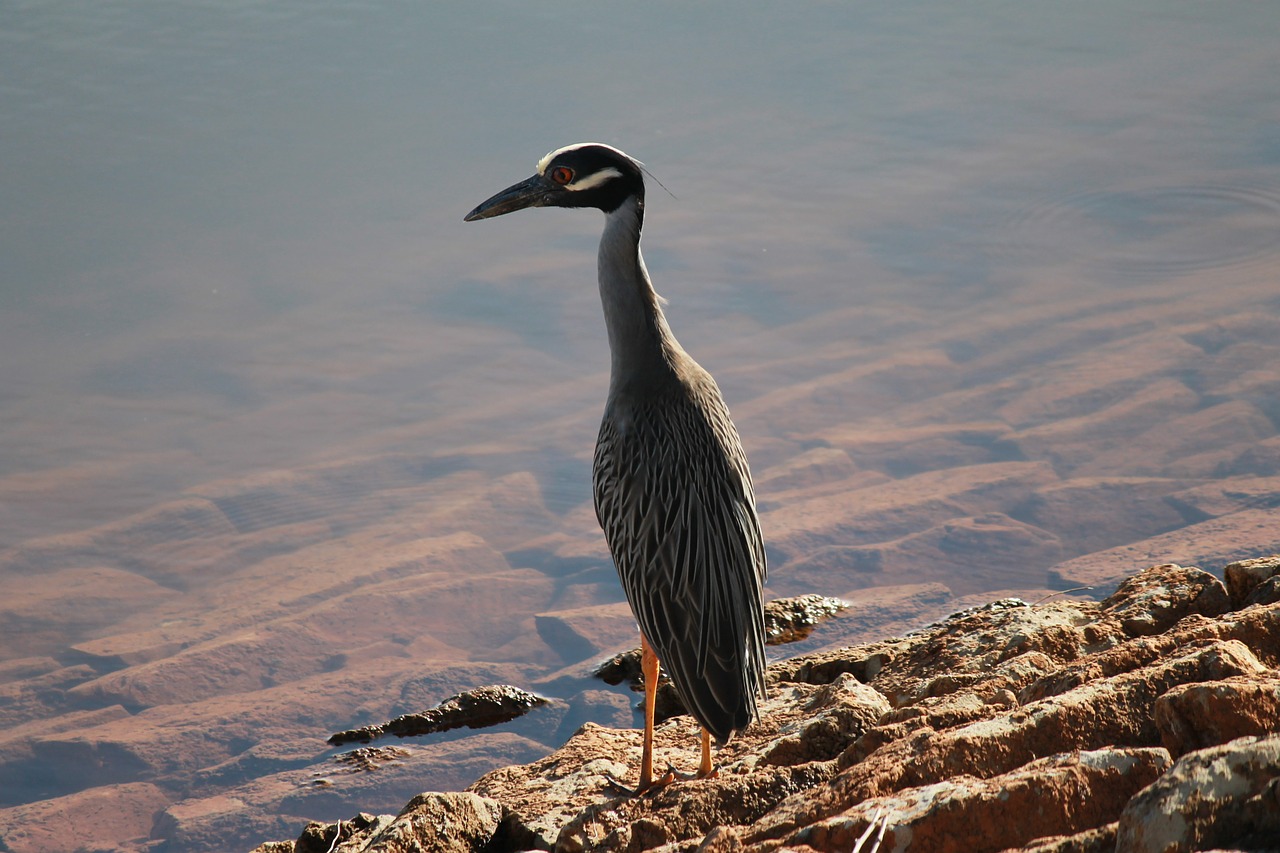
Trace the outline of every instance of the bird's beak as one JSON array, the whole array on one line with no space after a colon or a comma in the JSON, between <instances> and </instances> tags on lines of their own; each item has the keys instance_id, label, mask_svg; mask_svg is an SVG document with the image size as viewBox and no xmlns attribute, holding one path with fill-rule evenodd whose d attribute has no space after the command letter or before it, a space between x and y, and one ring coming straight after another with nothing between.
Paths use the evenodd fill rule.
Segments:
<instances>
[{"instance_id":1,"label":"bird's beak","mask_svg":"<svg viewBox=\"0 0 1280 853\"><path fill-rule=\"evenodd\" d=\"M555 188L540 175L534 175L526 180L505 189L480 204L464 217L464 221L472 221L499 216L524 208L545 206L549 204L549 198L555 193Z\"/></svg>"}]
</instances>

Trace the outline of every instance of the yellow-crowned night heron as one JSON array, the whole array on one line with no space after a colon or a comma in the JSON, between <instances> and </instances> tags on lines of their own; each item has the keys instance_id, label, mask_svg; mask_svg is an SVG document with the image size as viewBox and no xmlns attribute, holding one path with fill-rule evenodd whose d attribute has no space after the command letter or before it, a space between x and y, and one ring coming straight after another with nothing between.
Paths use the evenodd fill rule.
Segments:
<instances>
[{"instance_id":1,"label":"yellow-crowned night heron","mask_svg":"<svg viewBox=\"0 0 1280 853\"><path fill-rule=\"evenodd\" d=\"M725 403L714 379L685 352L670 330L639 250L646 192L640 163L613 147L590 143L567 146L547 154L538 164L536 174L483 202L465 217L468 222L531 207L598 208L607 216L598 254L598 277L612 359L610 386L594 459L594 504L628 600L640 626L645 687L645 728L639 792L670 779L670 773L655 784L652 767L654 700L660 660L686 707L702 725L702 759L697 776L713 775L709 734L722 743L755 718L765 665L762 596L766 562L747 459Z\"/></svg>"}]
</instances>

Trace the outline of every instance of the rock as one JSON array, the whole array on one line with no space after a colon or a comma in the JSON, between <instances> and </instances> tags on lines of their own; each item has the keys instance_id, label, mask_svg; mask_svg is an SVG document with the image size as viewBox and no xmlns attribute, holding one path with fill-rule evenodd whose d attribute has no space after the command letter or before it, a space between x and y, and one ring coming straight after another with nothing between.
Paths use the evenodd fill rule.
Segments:
<instances>
[{"instance_id":1,"label":"rock","mask_svg":"<svg viewBox=\"0 0 1280 853\"><path fill-rule=\"evenodd\" d=\"M479 779L469 790L501 801L509 810L513 837L527 838L530 845L580 851L622 842L613 833L668 839L699 837L721 823L750 823L791 792L830 777L834 769L829 761L889 707L881 695L850 678L824 687L793 684L776 687L762 703L762 721L716 752L718 779L672 786L649 798L620 797L610 781L634 778L640 745L637 731L616 731L587 723L560 749L531 766L502 768ZM685 716L658 725L655 735L655 764L692 770L698 763L698 728ZM693 802L673 816L662 811L665 807L687 801L692 788L706 791L707 801Z\"/></svg>"},{"instance_id":2,"label":"rock","mask_svg":"<svg viewBox=\"0 0 1280 853\"><path fill-rule=\"evenodd\" d=\"M509 685L493 685L477 688L453 696L426 712L400 716L385 723L337 733L327 739L331 746L354 742L368 743L373 739L390 734L400 737L414 736L447 731L464 726L472 729L483 728L509 721L525 714L534 708L548 703L546 699Z\"/></svg>"},{"instance_id":3,"label":"rock","mask_svg":"<svg viewBox=\"0 0 1280 853\"><path fill-rule=\"evenodd\" d=\"M1250 735L1262 736L1280 733L1280 676L1268 674L1180 685L1169 690L1155 701L1155 719L1163 744L1175 758L1198 749L1220 745L1237 738Z\"/></svg>"},{"instance_id":4,"label":"rock","mask_svg":"<svg viewBox=\"0 0 1280 853\"><path fill-rule=\"evenodd\" d=\"M843 610L848 605L839 599L812 594L779 599L767 602L764 609L766 644L773 645L791 643L807 638L819 623Z\"/></svg>"},{"instance_id":5,"label":"rock","mask_svg":"<svg viewBox=\"0 0 1280 853\"><path fill-rule=\"evenodd\" d=\"M1058 836L1038 839L1018 848L1019 853L1115 853L1117 822L1112 822L1107 824L1080 832L1069 836Z\"/></svg>"},{"instance_id":6,"label":"rock","mask_svg":"<svg viewBox=\"0 0 1280 853\"><path fill-rule=\"evenodd\" d=\"M879 587L851 590L837 597L846 606L817 625L808 637L797 641L787 649L787 654L802 655L828 649L842 648L854 643L870 642L889 636L900 636L944 617L957 609L955 597L945 585L934 583Z\"/></svg>"},{"instance_id":7,"label":"rock","mask_svg":"<svg viewBox=\"0 0 1280 853\"><path fill-rule=\"evenodd\" d=\"M1159 743L1151 708L1155 697L1177 683L1212 678L1220 670L1257 672L1262 668L1243 645L1227 643L1094 684L1086 684L1064 694L1007 711L955 728L937 731L923 727L862 757L851 748L836 763L843 771L822 790L794 797L755 827L750 837L760 840L787 837L794 829L840 812L865 799L940 782L960 773L986 777L1007 773L1033 760L1066 751L1099 749L1112 745L1147 747Z\"/></svg>"},{"instance_id":8,"label":"rock","mask_svg":"<svg viewBox=\"0 0 1280 853\"><path fill-rule=\"evenodd\" d=\"M1269 604L1280 601L1280 576L1273 576L1255 588L1245 602L1246 605L1259 604Z\"/></svg>"},{"instance_id":9,"label":"rock","mask_svg":"<svg viewBox=\"0 0 1280 853\"><path fill-rule=\"evenodd\" d=\"M1246 850L1274 850L1280 835L1280 735L1265 738L1247 737L1182 756L1166 774L1132 798L1119 818L1116 853L1165 853L1222 848Z\"/></svg>"},{"instance_id":10,"label":"rock","mask_svg":"<svg viewBox=\"0 0 1280 853\"><path fill-rule=\"evenodd\" d=\"M781 848L839 852L848 851L879 810L889 812L888 826L881 848L887 850L919 849L944 853L994 853L1023 844L1028 838L1086 830L1117 818L1124 801L1158 777L1169 765L1169 755L1162 749L1114 749L1049 756L1029 763L1014 771L986 779L962 775L950 780L913 788L894 795L869 798L836 815L808 825L781 839Z\"/></svg>"},{"instance_id":11,"label":"rock","mask_svg":"<svg viewBox=\"0 0 1280 853\"><path fill-rule=\"evenodd\" d=\"M1272 556L1230 563L1224 569L1225 582L1233 610L1244 606L1257 589L1269 580L1280 574L1280 557Z\"/></svg>"},{"instance_id":12,"label":"rock","mask_svg":"<svg viewBox=\"0 0 1280 853\"><path fill-rule=\"evenodd\" d=\"M503 808L495 801L467 793L443 793L429 792L416 796L393 818L386 815L377 817L362 813L349 820L331 824L310 823L290 849L294 853L426 853L477 853L488 848L498 831Z\"/></svg>"},{"instance_id":13,"label":"rock","mask_svg":"<svg viewBox=\"0 0 1280 853\"><path fill-rule=\"evenodd\" d=\"M788 728L777 738L758 747L758 763L767 765L790 766L836 758L852 743L878 723L892 709L884 695L845 673L813 693L803 706L806 716Z\"/></svg>"},{"instance_id":14,"label":"rock","mask_svg":"<svg viewBox=\"0 0 1280 853\"><path fill-rule=\"evenodd\" d=\"M1227 590L1215 577L1197 568L1185 568L1171 564L1152 567L1123 582L1115 592L1101 603L1102 611L1118 619L1129 636L1145 636L1164 632L1182 618L1193 613L1215 617L1230 608Z\"/></svg>"},{"instance_id":15,"label":"rock","mask_svg":"<svg viewBox=\"0 0 1280 853\"><path fill-rule=\"evenodd\" d=\"M388 827L395 818L391 815L373 815L361 812L350 819L330 824L315 822L309 823L295 842L282 842L289 846L282 853L356 853L366 846L369 840ZM274 853L262 845L253 853Z\"/></svg>"}]
</instances>

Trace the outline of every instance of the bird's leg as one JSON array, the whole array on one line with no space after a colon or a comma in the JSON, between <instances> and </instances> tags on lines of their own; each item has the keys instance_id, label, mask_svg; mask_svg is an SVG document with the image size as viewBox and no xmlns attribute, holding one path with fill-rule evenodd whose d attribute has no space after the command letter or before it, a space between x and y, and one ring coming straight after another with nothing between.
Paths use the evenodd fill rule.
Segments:
<instances>
[{"instance_id":1,"label":"bird's leg","mask_svg":"<svg viewBox=\"0 0 1280 853\"><path fill-rule=\"evenodd\" d=\"M661 779L655 780L653 774L653 752L655 708L660 668L659 659L642 632L641 637L641 663L644 680L644 728L640 780L635 793L640 794L656 787L662 787L674 780L672 774L665 774Z\"/></svg>"},{"instance_id":2,"label":"bird's leg","mask_svg":"<svg viewBox=\"0 0 1280 853\"><path fill-rule=\"evenodd\" d=\"M700 727L701 737L701 758L699 766L695 773L680 773L672 769L668 771L668 775L672 775L676 779L685 781L699 779L716 778L719 772L713 763L711 749L711 735L707 729Z\"/></svg>"},{"instance_id":3,"label":"bird's leg","mask_svg":"<svg viewBox=\"0 0 1280 853\"><path fill-rule=\"evenodd\" d=\"M711 737L709 732L706 728L701 728L701 759L696 778L713 778L718 774L712 760L711 749Z\"/></svg>"},{"instance_id":4,"label":"bird's leg","mask_svg":"<svg viewBox=\"0 0 1280 853\"><path fill-rule=\"evenodd\" d=\"M607 777L608 785L620 793L628 795L639 795L662 788L674 781L676 777L674 773L669 771L656 780L653 773L653 752L656 694L660 669L659 659L645 637L641 633L641 663L644 685L644 725L640 779L639 784L634 790L612 777Z\"/></svg>"}]
</instances>

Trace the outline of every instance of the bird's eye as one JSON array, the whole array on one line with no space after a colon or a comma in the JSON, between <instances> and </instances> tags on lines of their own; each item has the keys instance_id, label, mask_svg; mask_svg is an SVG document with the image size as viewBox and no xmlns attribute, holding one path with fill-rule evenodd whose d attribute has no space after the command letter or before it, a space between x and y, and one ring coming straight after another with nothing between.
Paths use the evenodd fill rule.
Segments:
<instances>
[{"instance_id":1,"label":"bird's eye","mask_svg":"<svg viewBox=\"0 0 1280 853\"><path fill-rule=\"evenodd\" d=\"M573 170L567 167L561 166L552 170L551 174L551 178L556 184L563 185L567 185L573 180L574 176Z\"/></svg>"}]
</instances>

